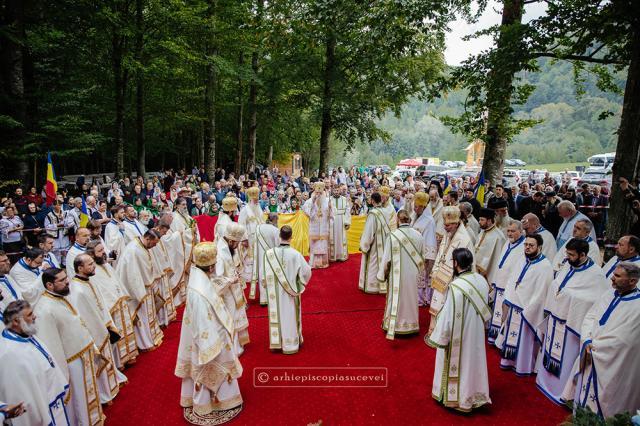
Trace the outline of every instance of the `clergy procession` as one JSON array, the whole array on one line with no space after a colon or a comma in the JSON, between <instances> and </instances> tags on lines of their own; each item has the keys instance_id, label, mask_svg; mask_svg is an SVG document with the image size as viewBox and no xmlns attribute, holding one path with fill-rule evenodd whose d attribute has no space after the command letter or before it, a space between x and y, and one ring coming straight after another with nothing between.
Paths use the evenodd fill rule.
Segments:
<instances>
[{"instance_id":1,"label":"clergy procession","mask_svg":"<svg viewBox=\"0 0 640 426\"><path fill-rule=\"evenodd\" d=\"M422 390L446 408L468 413L494 402L491 395L490 351L499 357L499 367L518 376L534 376L537 389L552 402L566 407L587 408L603 418L640 408L640 327L640 239L634 235L622 236L615 247L616 255L604 263L592 221L567 200L557 204L562 225L552 232L544 227L548 220L529 211L509 211L504 187L485 184L481 196L467 180L459 183L465 196L459 201L448 180L390 180L378 171L365 181L340 171L328 177L286 179L274 169L254 180L230 178L225 191L216 179L214 193L205 181L194 195L187 179L168 171L162 181L151 182L163 196L145 195L147 208L140 208L142 179L126 194L115 184L106 196L102 211L87 207L88 198L103 200L99 189L89 189L90 197L80 196L80 203L56 193L36 238L18 251L12 243L0 252L0 312L2 316L0 352L0 415L15 425L101 425L109 422L103 408L117 403L120 390L129 385L127 375L146 361L142 355L160 348L172 326L180 329L174 371L182 385L164 389L183 410L187 422L200 425L221 424L243 414L243 358L248 351L294 356L305 351L303 303L310 289L324 285L313 274L327 268L335 270L353 254L348 242L359 245L359 273L342 284L359 292L362 301L385 300L379 319L379 345L407 345L417 336L424 339L423 352L434 351L435 362L431 389ZM299 207L295 212L275 209L261 199L282 189L268 190L275 178ZM250 320L265 316L268 347L257 348L249 333ZM14 206L3 207L2 238L24 230L16 225ZM287 223L291 215L304 215L305 228ZM309 257L300 252L300 240Z\"/></svg>"}]
</instances>

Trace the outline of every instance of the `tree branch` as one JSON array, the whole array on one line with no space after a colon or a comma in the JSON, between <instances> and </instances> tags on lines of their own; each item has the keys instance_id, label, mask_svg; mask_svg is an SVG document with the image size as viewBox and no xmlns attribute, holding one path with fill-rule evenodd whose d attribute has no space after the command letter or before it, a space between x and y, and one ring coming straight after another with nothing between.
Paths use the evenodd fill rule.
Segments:
<instances>
[{"instance_id":1,"label":"tree branch","mask_svg":"<svg viewBox=\"0 0 640 426\"><path fill-rule=\"evenodd\" d=\"M595 58L591 56L579 55L564 55L553 52L534 52L530 54L531 58L546 57L564 60L573 61L571 60L593 63L606 64L610 64L625 65L629 63L622 61L609 60L601 58Z\"/></svg>"}]
</instances>

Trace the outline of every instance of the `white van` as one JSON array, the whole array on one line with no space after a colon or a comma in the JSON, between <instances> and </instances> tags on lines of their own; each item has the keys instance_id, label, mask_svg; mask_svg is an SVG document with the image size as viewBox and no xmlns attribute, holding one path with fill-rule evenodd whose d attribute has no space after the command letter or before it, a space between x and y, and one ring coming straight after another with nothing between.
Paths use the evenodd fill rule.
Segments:
<instances>
[{"instance_id":1,"label":"white van","mask_svg":"<svg viewBox=\"0 0 640 426\"><path fill-rule=\"evenodd\" d=\"M615 152L611 153L608 153L595 155L588 158L587 160L591 167L605 168L613 164L615 157Z\"/></svg>"}]
</instances>

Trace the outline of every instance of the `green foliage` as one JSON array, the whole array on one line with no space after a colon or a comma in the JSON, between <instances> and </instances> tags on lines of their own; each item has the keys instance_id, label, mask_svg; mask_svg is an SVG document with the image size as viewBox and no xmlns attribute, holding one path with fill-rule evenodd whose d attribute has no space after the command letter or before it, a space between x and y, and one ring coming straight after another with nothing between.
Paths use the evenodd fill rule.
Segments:
<instances>
[{"instance_id":1,"label":"green foliage","mask_svg":"<svg viewBox=\"0 0 640 426\"><path fill-rule=\"evenodd\" d=\"M627 426L632 424L631 419L631 415L627 412L618 414L614 416L603 419L595 413L589 408L577 407L574 414L560 425L565 426Z\"/></svg>"}]
</instances>

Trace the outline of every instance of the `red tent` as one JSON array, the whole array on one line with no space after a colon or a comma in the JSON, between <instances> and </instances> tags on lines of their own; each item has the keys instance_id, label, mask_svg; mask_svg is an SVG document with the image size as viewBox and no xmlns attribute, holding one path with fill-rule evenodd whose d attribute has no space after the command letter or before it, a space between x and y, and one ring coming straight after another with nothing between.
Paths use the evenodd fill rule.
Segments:
<instances>
[{"instance_id":1,"label":"red tent","mask_svg":"<svg viewBox=\"0 0 640 426\"><path fill-rule=\"evenodd\" d=\"M415 159L404 159L398 163L398 166L413 167L417 167L421 165L422 163L419 161Z\"/></svg>"}]
</instances>

